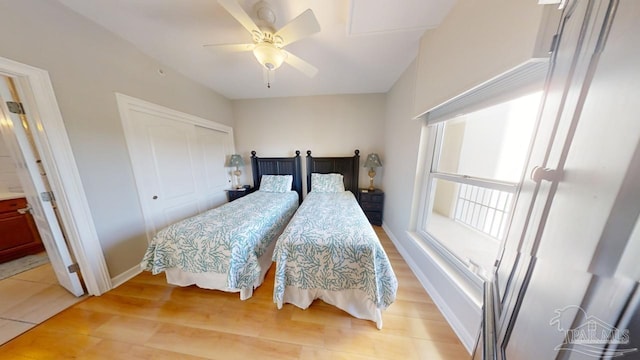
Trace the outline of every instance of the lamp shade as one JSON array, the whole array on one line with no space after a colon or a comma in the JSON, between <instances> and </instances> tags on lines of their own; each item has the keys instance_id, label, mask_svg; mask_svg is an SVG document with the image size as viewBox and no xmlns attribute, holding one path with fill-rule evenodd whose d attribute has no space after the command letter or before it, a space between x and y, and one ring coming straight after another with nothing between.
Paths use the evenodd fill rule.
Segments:
<instances>
[{"instance_id":1,"label":"lamp shade","mask_svg":"<svg viewBox=\"0 0 640 360\"><path fill-rule=\"evenodd\" d=\"M270 43L260 43L255 46L253 51L254 55L260 64L269 70L274 70L281 66L286 57L285 53L274 45Z\"/></svg>"},{"instance_id":2,"label":"lamp shade","mask_svg":"<svg viewBox=\"0 0 640 360\"><path fill-rule=\"evenodd\" d=\"M244 166L244 162L242 156L238 154L234 154L230 156L226 165L226 166L230 167L237 166Z\"/></svg>"},{"instance_id":3,"label":"lamp shade","mask_svg":"<svg viewBox=\"0 0 640 360\"><path fill-rule=\"evenodd\" d=\"M377 153L372 153L368 155L363 167L373 168L382 167L382 165L379 157Z\"/></svg>"}]
</instances>

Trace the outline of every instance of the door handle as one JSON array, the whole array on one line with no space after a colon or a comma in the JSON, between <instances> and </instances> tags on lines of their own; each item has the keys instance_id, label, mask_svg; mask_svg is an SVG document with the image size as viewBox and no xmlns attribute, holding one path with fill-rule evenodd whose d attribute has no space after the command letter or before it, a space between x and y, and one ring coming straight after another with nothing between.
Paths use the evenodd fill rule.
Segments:
<instances>
[{"instance_id":1,"label":"door handle","mask_svg":"<svg viewBox=\"0 0 640 360\"><path fill-rule=\"evenodd\" d=\"M542 180L551 181L560 181L562 178L562 172L554 169L539 167L541 166L536 166L532 169L530 179L536 182L541 182Z\"/></svg>"},{"instance_id":2,"label":"door handle","mask_svg":"<svg viewBox=\"0 0 640 360\"><path fill-rule=\"evenodd\" d=\"M30 204L26 204L28 205L24 208L19 209L15 210L20 214L23 214L30 213L32 208L31 208Z\"/></svg>"}]
</instances>

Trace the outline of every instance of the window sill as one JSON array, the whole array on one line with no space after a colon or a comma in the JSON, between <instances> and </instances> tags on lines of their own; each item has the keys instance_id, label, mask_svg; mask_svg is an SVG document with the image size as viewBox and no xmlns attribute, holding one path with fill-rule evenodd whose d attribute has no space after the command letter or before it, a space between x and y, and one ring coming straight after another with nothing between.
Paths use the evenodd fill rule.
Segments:
<instances>
[{"instance_id":1,"label":"window sill","mask_svg":"<svg viewBox=\"0 0 640 360\"><path fill-rule=\"evenodd\" d=\"M478 273L482 276L491 273L500 247L498 240L492 238L470 228L448 217L432 212L429 218L428 231L430 235L456 257L460 259L470 268L479 267Z\"/></svg>"},{"instance_id":2,"label":"window sill","mask_svg":"<svg viewBox=\"0 0 640 360\"><path fill-rule=\"evenodd\" d=\"M421 233L408 231L409 238L419 245L433 261L450 279L454 283L459 287L476 306L482 307L482 293L485 280L471 270L461 261L453 255L445 248L433 239Z\"/></svg>"}]
</instances>

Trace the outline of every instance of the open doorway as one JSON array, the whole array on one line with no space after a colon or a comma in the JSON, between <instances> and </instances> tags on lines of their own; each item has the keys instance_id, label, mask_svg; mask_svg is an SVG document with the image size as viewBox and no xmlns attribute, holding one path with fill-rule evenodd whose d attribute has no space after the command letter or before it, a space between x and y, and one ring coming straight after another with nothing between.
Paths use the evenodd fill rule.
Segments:
<instances>
[{"instance_id":1,"label":"open doorway","mask_svg":"<svg viewBox=\"0 0 640 360\"><path fill-rule=\"evenodd\" d=\"M46 171L57 205L57 209L65 228L69 247L73 252L77 261L77 266L82 273L87 292L91 295L99 295L111 289L112 283L101 246L71 147L49 74L46 70L41 69L5 58L0 57L0 75L13 78L19 96L22 100L20 106L27 115L26 121L28 122L42 161L40 165ZM52 260L52 253L57 254L59 248L52 246L52 251L47 250L58 279L69 272L68 266L73 264L68 258L68 264L56 267L61 257L57 256ZM4 133L13 133L15 129L6 129L21 121L14 118L10 121L2 119L0 126ZM32 192L30 196L34 203L41 203L41 193ZM34 174L32 180L39 177L35 163L27 163ZM50 207L45 207L50 215L54 212ZM30 147L25 145L16 152L21 154L21 150Z\"/></svg>"},{"instance_id":2,"label":"open doorway","mask_svg":"<svg viewBox=\"0 0 640 360\"><path fill-rule=\"evenodd\" d=\"M25 202L20 211L28 224L31 219L38 231L28 231L13 227L13 231L19 231L25 236L30 236L34 239L21 240L16 238L15 245L31 241L35 242L38 235L46 251L60 285L76 296L82 296L85 292L80 282L79 270L72 256L67 243L67 238L64 233L55 196L51 189L47 164L42 158L39 144L36 142L33 123L22 104L21 96L12 77L2 75L0 79L0 107L2 115L2 122L0 126L3 141L8 149L18 177ZM8 244L6 251L11 251L14 244Z\"/></svg>"},{"instance_id":3,"label":"open doorway","mask_svg":"<svg viewBox=\"0 0 640 360\"><path fill-rule=\"evenodd\" d=\"M16 164L2 136L0 136L0 232L2 236L0 243L0 281L27 270L31 269L49 262L47 254L30 211L30 205L25 198L24 189L19 178Z\"/></svg>"},{"instance_id":4,"label":"open doorway","mask_svg":"<svg viewBox=\"0 0 640 360\"><path fill-rule=\"evenodd\" d=\"M69 251L55 200L24 109L21 105L19 93L12 78L2 75L0 79L0 111L2 122L0 129L0 228L0 292L2 299L0 303L0 345L81 300L86 292L81 284L77 268L68 270L69 274L64 273L66 260L74 261Z\"/></svg>"},{"instance_id":5,"label":"open doorway","mask_svg":"<svg viewBox=\"0 0 640 360\"><path fill-rule=\"evenodd\" d=\"M74 282L68 280L81 271L86 291L90 295L99 295L111 289L112 284L71 148L49 75L47 71L0 57L0 76L13 79L18 100L14 106L19 108L17 114L12 113L4 101L0 101L0 135L8 145L12 159L17 159L20 181L25 198L30 205L34 220L51 264L51 269L55 274L53 284L59 283L69 290L73 299L85 293L78 279L76 286L67 286ZM0 304L10 306L6 293L25 293L33 290L37 286L23 287L11 282L0 289ZM33 325L23 322L23 329L4 326L6 321L0 313L0 344L15 336L15 331L23 332ZM39 311L43 308L52 307L52 303L42 306L26 306L24 301L17 300L24 314L45 317ZM46 190L39 172L46 172L51 191ZM66 241L62 235L62 230L52 230L52 225L59 223L65 227ZM32 143L24 133L25 123L31 131ZM5 88L3 97L12 98L11 91ZM72 262L69 249L73 252L76 263ZM33 146L38 150L38 156L33 155ZM55 210L50 200L56 199ZM37 277L41 275L30 274Z\"/></svg>"}]
</instances>

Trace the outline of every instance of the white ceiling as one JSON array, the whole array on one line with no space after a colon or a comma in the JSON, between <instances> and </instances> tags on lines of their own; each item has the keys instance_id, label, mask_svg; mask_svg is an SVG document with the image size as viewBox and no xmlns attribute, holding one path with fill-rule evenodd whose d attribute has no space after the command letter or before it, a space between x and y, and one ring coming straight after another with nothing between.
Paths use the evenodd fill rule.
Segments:
<instances>
[{"instance_id":1,"label":"white ceiling","mask_svg":"<svg viewBox=\"0 0 640 360\"><path fill-rule=\"evenodd\" d=\"M251 35L223 8L214 0L57 0L66 6L132 43L140 50L166 66L163 71L176 71L212 89L230 99L387 92L417 54L420 38L426 29L437 27L456 0L269 0L276 15L275 28L280 28L308 8L312 9L321 26L320 32L287 46L287 50L317 67L320 72L313 78L309 78L287 64L283 64L275 73L275 80L269 90L264 83L262 69L251 52L227 53L204 48L203 44L251 43ZM253 17L252 7L258 0L238 0L246 12Z\"/></svg>"}]
</instances>

